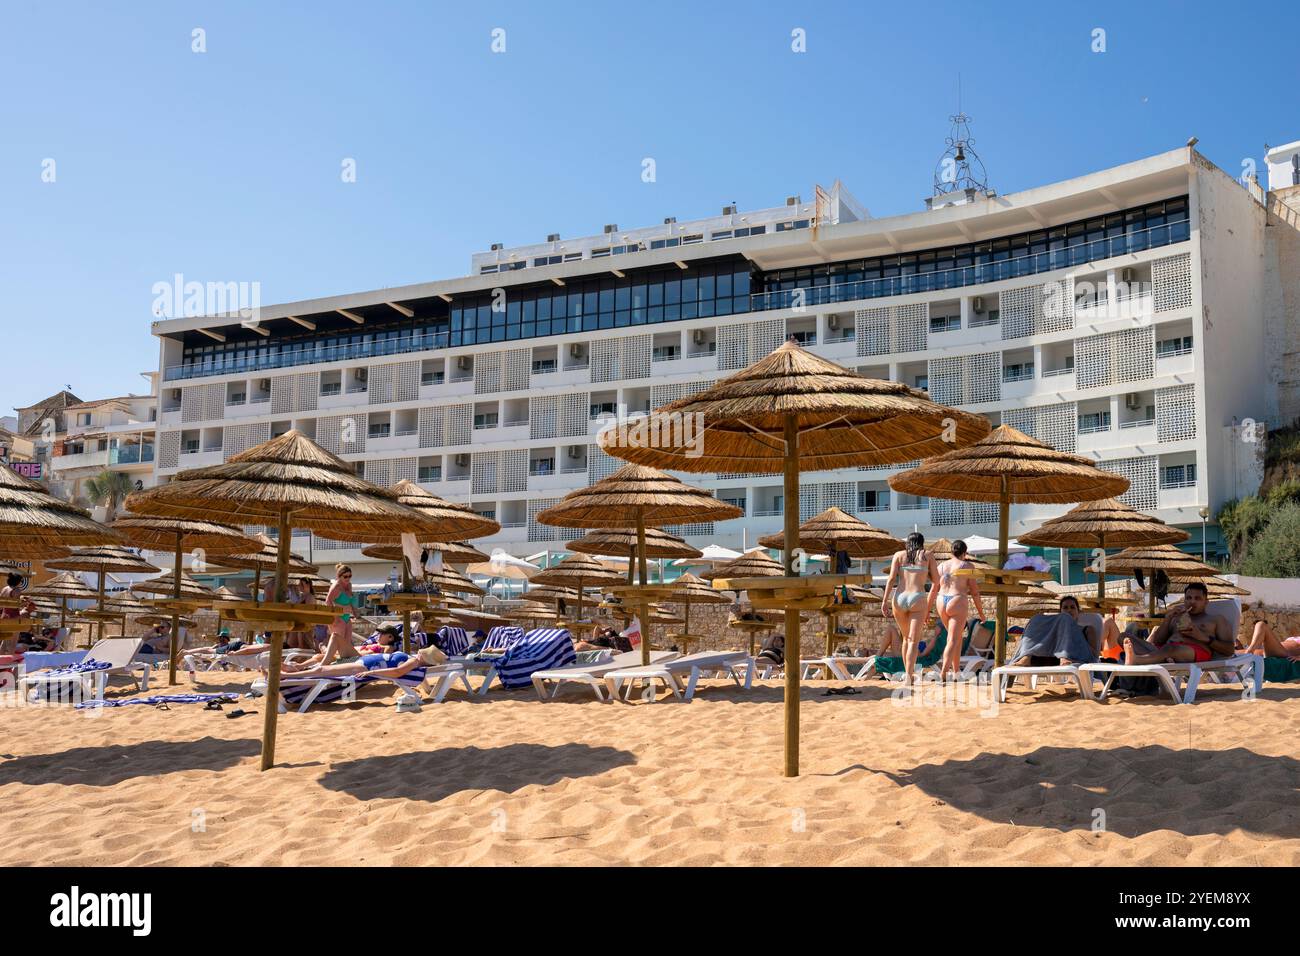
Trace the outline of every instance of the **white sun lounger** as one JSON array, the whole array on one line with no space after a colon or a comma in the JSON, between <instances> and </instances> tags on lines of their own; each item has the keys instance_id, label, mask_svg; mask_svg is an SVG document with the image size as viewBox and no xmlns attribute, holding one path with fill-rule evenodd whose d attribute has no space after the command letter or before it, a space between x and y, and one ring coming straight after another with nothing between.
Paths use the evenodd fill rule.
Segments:
<instances>
[{"instance_id":1,"label":"white sun lounger","mask_svg":"<svg viewBox=\"0 0 1300 956\"><path fill-rule=\"evenodd\" d=\"M599 701L607 702L611 699L606 695L606 677L610 672L637 667L641 661L641 651L635 650L617 655L609 660L595 664L577 665L534 672L531 676L532 683L541 701L554 700L565 683L581 684L590 688ZM663 664L680 656L676 651L651 651L650 656L651 665Z\"/></svg>"},{"instance_id":2,"label":"white sun lounger","mask_svg":"<svg viewBox=\"0 0 1300 956\"><path fill-rule=\"evenodd\" d=\"M650 684L661 680L675 697L685 701L692 701L700 676L725 674L746 690L751 689L755 668L754 660L742 651L725 652L699 652L667 662L612 671L606 675L605 680L611 698L617 698L625 683L624 700L630 700L633 686L639 681ZM744 668L746 676L742 684L738 668ZM686 678L685 688L679 682L682 677ZM654 701L654 696L646 696L648 701Z\"/></svg>"},{"instance_id":3,"label":"white sun lounger","mask_svg":"<svg viewBox=\"0 0 1300 956\"><path fill-rule=\"evenodd\" d=\"M1221 676L1235 675L1244 686L1249 679L1256 698L1262 689L1263 675L1262 658L1252 654L1243 654L1228 658L1197 663L1172 663L1137 665L1102 662L1082 665L1080 670L1105 682L1097 700L1105 700L1115 679L1120 676L1138 676L1153 677L1159 681L1161 687L1175 703L1194 703L1202 675L1208 674L1217 682Z\"/></svg>"},{"instance_id":4,"label":"white sun lounger","mask_svg":"<svg viewBox=\"0 0 1300 956\"><path fill-rule=\"evenodd\" d=\"M269 665L270 647L257 654L215 654L205 653L203 649L192 649L182 653L181 666L192 675L198 670L209 671L223 669L227 667L242 671L266 670ZM313 656L313 652L301 649L283 649L282 660L289 661Z\"/></svg>"},{"instance_id":5,"label":"white sun lounger","mask_svg":"<svg viewBox=\"0 0 1300 956\"><path fill-rule=\"evenodd\" d=\"M802 668L801 679L806 680L816 676L818 669L825 668L827 678L847 681L853 679L850 669L856 674L869 662L874 661L875 656L832 655L817 658L803 659L800 662Z\"/></svg>"},{"instance_id":6,"label":"white sun lounger","mask_svg":"<svg viewBox=\"0 0 1300 956\"><path fill-rule=\"evenodd\" d=\"M101 639L90 649L81 663L98 662L109 666L91 670L73 671L67 668L59 668L46 672L39 671L23 676L20 683L34 699L40 688L50 689L56 686L72 686L80 689L82 699L103 700L108 677L124 675L137 682L141 691L147 690L151 667L148 662L137 662L133 660L143 642L141 638L119 638Z\"/></svg>"},{"instance_id":7,"label":"white sun lounger","mask_svg":"<svg viewBox=\"0 0 1300 956\"><path fill-rule=\"evenodd\" d=\"M1035 666L1023 666L1005 665L993 668L992 677L997 682L999 701L1005 702L1009 685L1019 676L1029 676L1031 689L1035 689L1039 676L1063 676L1074 680L1083 698L1089 700L1093 699L1090 676L1082 671L1082 667L1087 667L1092 665L1074 665Z\"/></svg>"},{"instance_id":8,"label":"white sun lounger","mask_svg":"<svg viewBox=\"0 0 1300 956\"><path fill-rule=\"evenodd\" d=\"M401 697L423 702L417 690L429 684L433 703L442 703L451 688L457 680L461 681L469 695L474 693L464 668L455 663L424 667L422 676L415 671L402 677L372 677L356 675L367 679L359 682L353 677L282 677L280 684L282 693L279 704L281 712L287 712L284 691L304 687L309 688L299 701L296 694L292 694L299 713L305 713L318 699L326 702L339 699L347 692L349 685L353 687L371 683L388 682L398 685L402 692Z\"/></svg>"}]
</instances>

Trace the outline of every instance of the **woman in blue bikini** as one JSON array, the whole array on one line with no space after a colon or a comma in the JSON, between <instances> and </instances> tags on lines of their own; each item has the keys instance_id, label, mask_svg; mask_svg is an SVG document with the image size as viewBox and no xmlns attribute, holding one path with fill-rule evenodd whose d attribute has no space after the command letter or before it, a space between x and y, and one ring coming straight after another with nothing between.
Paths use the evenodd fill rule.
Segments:
<instances>
[{"instance_id":1,"label":"woman in blue bikini","mask_svg":"<svg viewBox=\"0 0 1300 956\"><path fill-rule=\"evenodd\" d=\"M924 536L914 531L907 538L905 550L897 552L893 557L888 578L884 590L882 616L888 617L891 609L902 636L904 667L904 684L911 684L915 663L924 646L922 638L924 624L932 614L939 591L939 574L933 556L924 548ZM901 580L900 588L895 592L895 584Z\"/></svg>"},{"instance_id":2,"label":"woman in blue bikini","mask_svg":"<svg viewBox=\"0 0 1300 956\"><path fill-rule=\"evenodd\" d=\"M336 577L327 595L326 604L335 609L338 615L332 626L329 640L323 653L321 663L328 664L337 657L342 660L357 658L358 654L353 642L352 623L352 609L357 605L352 590L352 570L348 565L338 564L335 569Z\"/></svg>"},{"instance_id":3,"label":"woman in blue bikini","mask_svg":"<svg viewBox=\"0 0 1300 956\"><path fill-rule=\"evenodd\" d=\"M962 644L969 613L969 599L974 601L981 619L984 615L982 600L976 582L972 577L957 575L956 571L973 568L972 564L966 557L967 547L962 539L952 543L952 557L938 565L940 581L938 617L949 636L940 667L939 680L943 681L950 670L955 680L961 671L960 661Z\"/></svg>"}]
</instances>

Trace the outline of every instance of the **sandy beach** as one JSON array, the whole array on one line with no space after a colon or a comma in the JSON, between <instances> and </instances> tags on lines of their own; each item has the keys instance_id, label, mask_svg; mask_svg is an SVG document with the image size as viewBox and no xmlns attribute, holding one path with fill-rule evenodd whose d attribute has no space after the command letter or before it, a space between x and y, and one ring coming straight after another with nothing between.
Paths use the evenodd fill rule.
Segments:
<instances>
[{"instance_id":1,"label":"sandy beach","mask_svg":"<svg viewBox=\"0 0 1300 956\"><path fill-rule=\"evenodd\" d=\"M1062 688L1019 692L997 709L894 701L888 682L865 683L856 697L822 696L829 683L804 684L802 777L781 778L781 687L768 681L747 693L713 682L692 703L600 704L575 692L545 705L524 691L425 706L420 713L397 713L391 691L368 687L356 703L281 717L276 770L257 771L263 700L238 702L259 714L234 720L194 705L114 708L92 716L66 709L11 710L0 765L0 865L146 865L789 864L1103 864L1295 866L1300 863L1299 768L1294 729L1300 710L1300 688L1267 686L1261 701L1241 701L1235 689L1210 689L1191 707L1146 700L1098 704L1079 701ZM242 689L246 676L200 674L201 690Z\"/></svg>"}]
</instances>

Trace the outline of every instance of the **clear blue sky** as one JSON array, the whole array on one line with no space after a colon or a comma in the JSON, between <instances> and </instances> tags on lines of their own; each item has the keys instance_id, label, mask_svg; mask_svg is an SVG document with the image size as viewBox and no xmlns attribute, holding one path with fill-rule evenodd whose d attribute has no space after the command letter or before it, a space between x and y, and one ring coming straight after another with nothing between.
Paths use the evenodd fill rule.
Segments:
<instances>
[{"instance_id":1,"label":"clear blue sky","mask_svg":"<svg viewBox=\"0 0 1300 956\"><path fill-rule=\"evenodd\" d=\"M1205 3L815 3L802 1L729 3L127 2L7 1L0 14L0 273L7 343L0 415L69 384L85 400L142 389L137 372L157 366L157 347L149 332L152 285L177 273L198 281L260 281L264 304L467 274L470 254L498 241L513 244L598 232L609 221L628 227L714 214L727 202L761 208L840 177L875 216L914 211L928 193L962 75L963 103L994 188L1007 193L1168 150L1197 134L1203 153L1236 175L1247 156L1262 164L1263 145L1300 139L1294 58L1274 41L1294 34L1300 14L1281 5L1254 8ZM656 159L657 182L641 182L642 158ZM794 28L806 30L807 53L790 51ZM193 28L205 29L207 53L191 52ZM341 162L352 157L358 182L341 182ZM492 29L505 29L506 52L491 52ZM1092 53L1092 30L1106 30L1106 53ZM46 158L55 159L56 182L40 180Z\"/></svg>"}]
</instances>

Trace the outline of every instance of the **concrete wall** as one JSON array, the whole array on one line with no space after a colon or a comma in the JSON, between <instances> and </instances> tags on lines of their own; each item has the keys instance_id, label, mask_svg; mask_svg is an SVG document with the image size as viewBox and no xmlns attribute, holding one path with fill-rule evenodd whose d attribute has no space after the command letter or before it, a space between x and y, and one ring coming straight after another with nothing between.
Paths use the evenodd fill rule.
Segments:
<instances>
[{"instance_id":1,"label":"concrete wall","mask_svg":"<svg viewBox=\"0 0 1300 956\"><path fill-rule=\"evenodd\" d=\"M1231 456L1217 453L1224 427L1243 419L1268 420L1275 390L1269 388L1264 312L1265 211L1239 183L1198 155L1193 187L1194 214L1198 232L1200 270L1193 277L1202 305L1196 336L1205 346L1196 350L1201 388L1201 420L1207 448L1216 453L1207 456L1208 472L1203 478L1212 512L1232 496L1235 476Z\"/></svg>"},{"instance_id":2,"label":"concrete wall","mask_svg":"<svg viewBox=\"0 0 1300 956\"><path fill-rule=\"evenodd\" d=\"M1270 381L1277 383L1270 425L1284 425L1300 419L1300 185L1271 191L1268 196L1265 260L1265 324Z\"/></svg>"}]
</instances>

